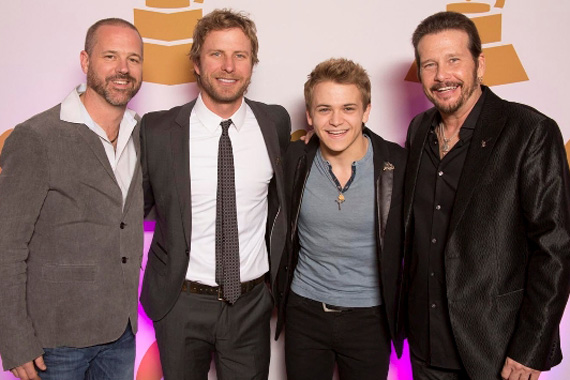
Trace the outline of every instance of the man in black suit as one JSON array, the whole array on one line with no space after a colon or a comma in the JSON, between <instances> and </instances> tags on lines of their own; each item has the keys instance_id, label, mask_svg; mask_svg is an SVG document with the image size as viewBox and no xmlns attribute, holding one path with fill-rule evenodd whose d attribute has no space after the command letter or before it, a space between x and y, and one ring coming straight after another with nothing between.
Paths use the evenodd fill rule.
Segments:
<instances>
[{"instance_id":1,"label":"man in black suit","mask_svg":"<svg viewBox=\"0 0 570 380\"><path fill-rule=\"evenodd\" d=\"M288 143L290 134L290 118L283 107L255 102L244 98L257 58L258 45L254 23L243 14L217 9L200 20L195 29L191 56L200 91L197 99L180 107L145 115L141 123L142 159L146 214L154 207L157 221L144 278L141 300L147 314L153 320L165 379L206 379L213 353L219 379L267 379L270 353L270 317L274 303L265 279L273 285L284 244L286 228L281 157ZM228 139L232 164L227 164ZM219 173L231 167L232 174L224 176ZM240 247L236 250L222 251L222 247ZM230 258L229 253L240 254Z\"/></svg>"},{"instance_id":2,"label":"man in black suit","mask_svg":"<svg viewBox=\"0 0 570 380\"><path fill-rule=\"evenodd\" d=\"M556 122L532 108L502 100L481 83L485 70L485 61L476 27L467 16L451 12L440 12L422 21L414 33L413 40L419 77L426 95L435 107L415 117L410 126L407 138L409 156L406 174L405 217L405 254L408 331L414 379L538 379L540 372L560 363L559 325L568 297L570 285L570 176L562 138Z\"/></svg>"}]
</instances>

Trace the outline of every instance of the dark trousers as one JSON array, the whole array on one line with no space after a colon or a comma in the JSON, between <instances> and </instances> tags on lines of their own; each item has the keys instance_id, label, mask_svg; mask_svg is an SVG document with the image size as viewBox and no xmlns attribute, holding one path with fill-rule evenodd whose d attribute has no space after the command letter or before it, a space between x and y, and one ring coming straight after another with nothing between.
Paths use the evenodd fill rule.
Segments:
<instances>
[{"instance_id":1,"label":"dark trousers","mask_svg":"<svg viewBox=\"0 0 570 380\"><path fill-rule=\"evenodd\" d=\"M218 300L216 296L182 292L173 309L161 320L154 323L155 331L165 380L207 380L212 356L216 366L217 378L221 380L263 380L268 378L270 351L270 319L273 306L273 300L266 285L261 283L248 293L244 294L232 305Z\"/></svg>"},{"instance_id":2,"label":"dark trousers","mask_svg":"<svg viewBox=\"0 0 570 380\"><path fill-rule=\"evenodd\" d=\"M338 312L325 312L322 303L302 297L291 292L286 309L285 346L287 377L293 380L332 380L335 361L338 367L340 380L387 379L389 360L391 350L389 332L383 307L359 308Z\"/></svg>"},{"instance_id":3,"label":"dark trousers","mask_svg":"<svg viewBox=\"0 0 570 380\"><path fill-rule=\"evenodd\" d=\"M431 366L424 361L418 358L412 354L410 354L410 358L412 367L413 377L414 380L470 380L470 379L465 370L461 370L447 369L435 367Z\"/></svg>"}]
</instances>

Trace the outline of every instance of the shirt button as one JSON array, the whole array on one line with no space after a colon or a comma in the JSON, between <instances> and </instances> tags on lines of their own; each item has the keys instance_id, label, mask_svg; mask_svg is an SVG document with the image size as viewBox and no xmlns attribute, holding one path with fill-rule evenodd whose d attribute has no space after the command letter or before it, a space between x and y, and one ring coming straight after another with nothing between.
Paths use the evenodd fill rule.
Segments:
<instances>
[{"instance_id":1,"label":"shirt button","mask_svg":"<svg viewBox=\"0 0 570 380\"><path fill-rule=\"evenodd\" d=\"M443 176L444 172L443 171L439 171L438 174L438 176L441 176L439 177Z\"/></svg>"},{"instance_id":2,"label":"shirt button","mask_svg":"<svg viewBox=\"0 0 570 380\"><path fill-rule=\"evenodd\" d=\"M430 274L430 277L434 277L435 275L434 271L433 273L432 271Z\"/></svg>"},{"instance_id":3,"label":"shirt button","mask_svg":"<svg viewBox=\"0 0 570 380\"><path fill-rule=\"evenodd\" d=\"M437 209L435 210L440 210L441 209L441 205L437 205L435 208Z\"/></svg>"},{"instance_id":4,"label":"shirt button","mask_svg":"<svg viewBox=\"0 0 570 380\"><path fill-rule=\"evenodd\" d=\"M122 261L123 264L127 263L128 259L127 257L122 257L121 261Z\"/></svg>"},{"instance_id":5,"label":"shirt button","mask_svg":"<svg viewBox=\"0 0 570 380\"><path fill-rule=\"evenodd\" d=\"M432 303L431 306L432 309L435 309L436 308L436 304L434 303Z\"/></svg>"},{"instance_id":6,"label":"shirt button","mask_svg":"<svg viewBox=\"0 0 570 380\"><path fill-rule=\"evenodd\" d=\"M125 223L121 222L120 225L120 229L124 229L126 225Z\"/></svg>"},{"instance_id":7,"label":"shirt button","mask_svg":"<svg viewBox=\"0 0 570 380\"><path fill-rule=\"evenodd\" d=\"M436 238L432 238L431 242L434 244L438 241L437 240Z\"/></svg>"}]
</instances>

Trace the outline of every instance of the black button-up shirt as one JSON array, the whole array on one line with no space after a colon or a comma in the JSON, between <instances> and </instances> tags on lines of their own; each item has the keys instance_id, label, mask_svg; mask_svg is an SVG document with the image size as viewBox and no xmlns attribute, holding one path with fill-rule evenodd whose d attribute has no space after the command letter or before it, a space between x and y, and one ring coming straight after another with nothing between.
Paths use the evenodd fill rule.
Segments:
<instances>
[{"instance_id":1,"label":"black button-up shirt","mask_svg":"<svg viewBox=\"0 0 570 380\"><path fill-rule=\"evenodd\" d=\"M451 369L462 369L461 363L452 332L447 304L445 266L444 260L448 229L456 192L473 132L480 115L485 91L461 127L459 134L460 141L440 160L436 128L441 120L439 114L434 120L424 146L417 181L413 209L414 230L412 254L409 277L409 340L413 355L431 365Z\"/></svg>"}]
</instances>

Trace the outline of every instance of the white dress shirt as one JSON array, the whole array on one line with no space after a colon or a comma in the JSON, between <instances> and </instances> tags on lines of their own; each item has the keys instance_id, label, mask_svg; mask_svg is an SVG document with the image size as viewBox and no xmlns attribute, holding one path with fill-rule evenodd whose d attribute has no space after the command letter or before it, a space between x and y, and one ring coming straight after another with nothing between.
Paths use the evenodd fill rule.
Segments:
<instances>
[{"instance_id":1,"label":"white dress shirt","mask_svg":"<svg viewBox=\"0 0 570 380\"><path fill-rule=\"evenodd\" d=\"M232 143L235 171L236 201L240 256L240 281L245 282L257 278L269 271L269 265L265 237L268 207L268 185L273 176L273 171L263 136L256 118L248 105L243 100L240 108L230 118L233 122L229 129L229 135ZM199 95L190 117L190 165L192 216L192 234L189 264L186 278L206 285L217 286L215 279L215 233L218 145L222 130L220 123L223 119L209 110Z\"/></svg>"},{"instance_id":2,"label":"white dress shirt","mask_svg":"<svg viewBox=\"0 0 570 380\"><path fill-rule=\"evenodd\" d=\"M96 123L92 119L79 97L86 89L86 84L81 84L68 95L61 104L60 119L67 122L84 124L92 131L99 136L105 150L107 157L123 196L123 207L125 202L135 169L137 160L136 151L132 137L132 133L138 121L135 118L136 114L133 110L126 109L120 124L119 133L116 150L108 138L105 131Z\"/></svg>"}]
</instances>

